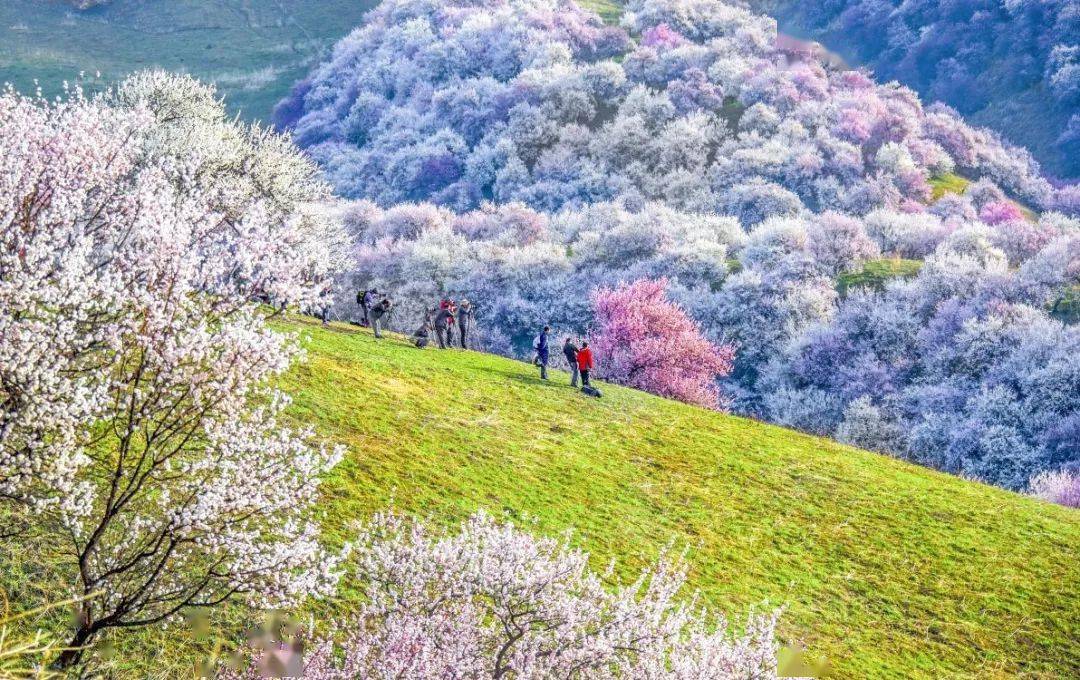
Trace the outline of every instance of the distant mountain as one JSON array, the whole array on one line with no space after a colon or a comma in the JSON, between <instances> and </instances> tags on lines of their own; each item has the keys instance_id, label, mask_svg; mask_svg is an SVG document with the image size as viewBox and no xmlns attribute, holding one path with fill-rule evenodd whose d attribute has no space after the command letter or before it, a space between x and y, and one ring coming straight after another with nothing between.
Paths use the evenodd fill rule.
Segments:
<instances>
[{"instance_id":1,"label":"distant mountain","mask_svg":"<svg viewBox=\"0 0 1080 680\"><path fill-rule=\"evenodd\" d=\"M1068 178L1080 178L1080 4L1074 0L959 0L947 3L936 0L832 0L828 2L800 2L796 0L749 0L749 4L778 18L782 30L819 40L854 64L869 66L881 80L896 79L918 91L927 100L940 100L958 109L969 121L994 128L1012 142L1027 147L1050 174Z\"/></svg>"},{"instance_id":2,"label":"distant mountain","mask_svg":"<svg viewBox=\"0 0 1080 680\"><path fill-rule=\"evenodd\" d=\"M267 119L274 103L287 93L291 83L301 77L332 43L347 33L375 3L371 0L306 0L302 3L265 0L5 0L0 3L0 84L9 82L25 94L34 92L36 79L46 96L61 94L64 81L75 81L81 72L91 77L100 72L103 81L111 82L135 70L156 66L175 71L188 72L205 81L216 83L231 110L247 119Z\"/></svg>"}]
</instances>

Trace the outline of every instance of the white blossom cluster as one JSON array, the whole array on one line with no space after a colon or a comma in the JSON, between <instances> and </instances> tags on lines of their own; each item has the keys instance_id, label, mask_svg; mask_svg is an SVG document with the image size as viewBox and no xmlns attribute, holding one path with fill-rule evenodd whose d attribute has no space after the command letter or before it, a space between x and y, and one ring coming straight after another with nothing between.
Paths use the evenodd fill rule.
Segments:
<instances>
[{"instance_id":1,"label":"white blossom cluster","mask_svg":"<svg viewBox=\"0 0 1080 680\"><path fill-rule=\"evenodd\" d=\"M987 177L1035 208L1077 212L1076 188L1052 186L1028 152L1004 143L990 131L971 127L947 106L923 104L916 93L895 83L878 84L865 72L840 70L817 56L787 49L773 19L725 0L629 0L621 28L604 26L599 17L570 0L543 3L536 0L383 0L276 109L275 124L294 131L299 144L321 163L340 194L390 207L398 203L427 201L465 212L488 202L521 202L545 213L613 200L635 207L654 200L688 212L734 215L749 229L769 217L835 211L861 216L876 209L915 211L932 197L930 178L955 171L970 177Z\"/></svg>"},{"instance_id":2,"label":"white blossom cluster","mask_svg":"<svg viewBox=\"0 0 1080 680\"><path fill-rule=\"evenodd\" d=\"M81 646L105 628L154 623L188 606L214 604L234 595L247 595L262 604L281 607L308 595L326 594L336 581L338 559L322 549L311 513L319 479L342 454L314 444L311 431L294 432L278 423L288 400L266 385L287 369L300 352L296 338L268 326L269 303L307 307L321 305L343 260L334 250L343 231L314 206L329 195L312 165L282 137L229 122L211 91L186 78L154 73L133 78L112 92L88 100L81 93L52 104L6 92L0 98L0 495L33 510L70 545L72 579L83 598L72 646ZM60 663L79 658L71 651Z\"/></svg>"},{"instance_id":3,"label":"white blossom cluster","mask_svg":"<svg viewBox=\"0 0 1080 680\"><path fill-rule=\"evenodd\" d=\"M505 678L520 680L564 678L658 680L751 680L777 677L776 613L750 615L744 634L734 635L723 618L713 617L693 599L679 599L688 567L683 559L666 555L632 582L607 587L614 578L611 568L601 574L589 569L587 554L570 546L569 541L540 538L481 512L469 518L455 534L435 531L422 522L390 514L377 515L362 534L357 547L358 572L364 586L365 602L350 625L341 629L343 645L327 640L316 643L305 661L304 677L314 680L351 680L357 678L409 678L413 680ZM225 680L258 678L258 662L241 674L225 673Z\"/></svg>"}]
</instances>

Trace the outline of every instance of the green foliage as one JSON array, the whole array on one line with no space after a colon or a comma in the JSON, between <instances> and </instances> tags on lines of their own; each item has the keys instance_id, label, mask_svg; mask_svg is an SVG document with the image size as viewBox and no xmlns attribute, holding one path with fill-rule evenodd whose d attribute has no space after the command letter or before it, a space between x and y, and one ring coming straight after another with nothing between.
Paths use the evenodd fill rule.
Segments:
<instances>
[{"instance_id":1,"label":"green foliage","mask_svg":"<svg viewBox=\"0 0 1080 680\"><path fill-rule=\"evenodd\" d=\"M948 173L932 177L929 181L932 188L932 200L936 201L946 194L951 193L961 195L965 193L971 182L967 179L954 173Z\"/></svg>"},{"instance_id":2,"label":"green foliage","mask_svg":"<svg viewBox=\"0 0 1080 680\"><path fill-rule=\"evenodd\" d=\"M1051 308L1051 315L1064 323L1071 324L1080 323L1080 286L1072 286L1057 300L1053 304Z\"/></svg>"},{"instance_id":3,"label":"green foliage","mask_svg":"<svg viewBox=\"0 0 1080 680\"><path fill-rule=\"evenodd\" d=\"M885 258L867 262L860 271L841 274L837 280L837 291L843 298L854 288L868 286L876 290L884 290L886 283L890 280L897 278L908 278L916 276L922 267L923 261L898 258Z\"/></svg>"},{"instance_id":4,"label":"green foliage","mask_svg":"<svg viewBox=\"0 0 1080 680\"><path fill-rule=\"evenodd\" d=\"M619 0L582 0L579 4L584 7L593 11L600 15L606 23L614 25L619 22L622 12L622 2Z\"/></svg>"}]
</instances>

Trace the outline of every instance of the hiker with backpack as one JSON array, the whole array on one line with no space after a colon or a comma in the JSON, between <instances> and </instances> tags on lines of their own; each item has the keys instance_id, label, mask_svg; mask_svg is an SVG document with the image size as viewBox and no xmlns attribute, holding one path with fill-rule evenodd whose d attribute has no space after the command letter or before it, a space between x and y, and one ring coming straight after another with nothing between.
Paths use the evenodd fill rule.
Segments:
<instances>
[{"instance_id":1,"label":"hiker with backpack","mask_svg":"<svg viewBox=\"0 0 1080 680\"><path fill-rule=\"evenodd\" d=\"M473 319L473 310L468 299L463 299L457 313L457 323L459 331L461 348L467 350L467 335L471 330Z\"/></svg>"},{"instance_id":2,"label":"hiker with backpack","mask_svg":"<svg viewBox=\"0 0 1080 680\"><path fill-rule=\"evenodd\" d=\"M356 300L362 311L362 325L366 326L370 326L370 320L369 316L371 307L376 304L378 292L375 288L370 290L361 290L357 292Z\"/></svg>"},{"instance_id":3,"label":"hiker with backpack","mask_svg":"<svg viewBox=\"0 0 1080 680\"><path fill-rule=\"evenodd\" d=\"M571 371L571 387L577 387L579 375L579 370L577 358L578 354L578 348L572 342L572 338L568 337L564 341L563 352Z\"/></svg>"},{"instance_id":4,"label":"hiker with backpack","mask_svg":"<svg viewBox=\"0 0 1080 680\"><path fill-rule=\"evenodd\" d=\"M382 300L373 306L370 312L371 325L374 330L374 338L381 338L381 323L391 312L393 305L389 298L384 296Z\"/></svg>"},{"instance_id":5,"label":"hiker with backpack","mask_svg":"<svg viewBox=\"0 0 1080 680\"><path fill-rule=\"evenodd\" d=\"M448 341L452 343L452 337L449 336L449 328L454 316L451 306L449 304L441 305L434 319L434 327L439 348L442 349L447 349Z\"/></svg>"},{"instance_id":6,"label":"hiker with backpack","mask_svg":"<svg viewBox=\"0 0 1080 680\"><path fill-rule=\"evenodd\" d=\"M592 396L599 396L599 392L592 387L590 381L590 374L594 367L594 361L593 354L588 342L584 341L580 349L577 354L577 366L581 376L582 384L582 391Z\"/></svg>"},{"instance_id":7,"label":"hiker with backpack","mask_svg":"<svg viewBox=\"0 0 1080 680\"><path fill-rule=\"evenodd\" d=\"M540 377L544 380L548 380L547 372L547 368L549 360L549 355L548 334L550 330L550 326L545 326L542 331L537 337L534 344L534 348L536 352L535 364L540 367Z\"/></svg>"}]
</instances>

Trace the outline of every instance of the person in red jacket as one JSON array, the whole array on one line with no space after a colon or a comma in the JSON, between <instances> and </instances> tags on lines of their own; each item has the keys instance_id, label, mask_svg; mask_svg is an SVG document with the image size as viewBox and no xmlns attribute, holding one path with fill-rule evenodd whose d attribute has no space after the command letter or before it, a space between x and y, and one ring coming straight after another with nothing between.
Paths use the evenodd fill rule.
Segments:
<instances>
[{"instance_id":1,"label":"person in red jacket","mask_svg":"<svg viewBox=\"0 0 1080 680\"><path fill-rule=\"evenodd\" d=\"M590 385L590 373L594 366L593 354L588 342L586 340L582 345L577 354L577 358L578 368L581 376L583 388Z\"/></svg>"}]
</instances>

